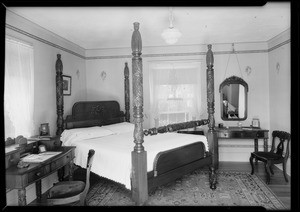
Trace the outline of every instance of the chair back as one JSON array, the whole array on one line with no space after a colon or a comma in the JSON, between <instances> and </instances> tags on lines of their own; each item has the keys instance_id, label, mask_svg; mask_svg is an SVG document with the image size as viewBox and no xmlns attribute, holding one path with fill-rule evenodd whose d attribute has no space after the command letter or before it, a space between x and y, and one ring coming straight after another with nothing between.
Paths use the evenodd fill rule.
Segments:
<instances>
[{"instance_id":1,"label":"chair back","mask_svg":"<svg viewBox=\"0 0 300 212\"><path fill-rule=\"evenodd\" d=\"M84 206L84 204L86 197L87 194L90 186L90 172L92 165L93 160L95 152L93 149L90 149L88 154L86 170L86 179L84 191L81 194L80 202L82 206L83 204Z\"/></svg>"},{"instance_id":2,"label":"chair back","mask_svg":"<svg viewBox=\"0 0 300 212\"><path fill-rule=\"evenodd\" d=\"M272 132L272 144L271 151L269 151L274 153L274 152L282 157L283 157L284 147L284 143L287 142L286 148L286 152L284 156L284 158L290 157L289 156L289 145L291 137L290 133L289 133L282 131L281 131L276 130ZM276 153L275 150L275 142L276 138L279 138L279 143L276 148Z\"/></svg>"}]
</instances>

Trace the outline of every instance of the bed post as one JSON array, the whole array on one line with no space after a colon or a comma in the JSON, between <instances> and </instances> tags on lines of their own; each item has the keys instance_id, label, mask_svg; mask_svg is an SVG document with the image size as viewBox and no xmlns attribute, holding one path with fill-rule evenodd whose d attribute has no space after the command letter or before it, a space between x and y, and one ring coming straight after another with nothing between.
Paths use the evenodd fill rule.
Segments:
<instances>
[{"instance_id":1,"label":"bed post","mask_svg":"<svg viewBox=\"0 0 300 212\"><path fill-rule=\"evenodd\" d=\"M214 63L214 59L212 49L211 51L212 46L210 43L208 46L208 50L206 55L207 71L207 97L208 115L209 123L208 125L209 129L207 133L208 144L209 146L209 151L212 155L212 164L210 168L210 185L211 189L215 189L216 188L217 178L215 171L218 167L218 162L219 158L218 151L218 141L217 134L215 130L214 109L214 71L213 67Z\"/></svg>"},{"instance_id":2,"label":"bed post","mask_svg":"<svg viewBox=\"0 0 300 212\"><path fill-rule=\"evenodd\" d=\"M132 36L131 44L132 52L132 72L133 94L133 107L134 131L134 141L135 145L134 147L134 151L132 151L132 162L131 185L132 197L136 205L143 205L147 201L148 197L148 192L147 169L147 153L144 149L142 143L144 142L143 137L144 137L143 130L143 82L142 61L141 54L142 47L142 43L141 36L139 31L139 23L135 21L134 26L134 30Z\"/></svg>"},{"instance_id":3,"label":"bed post","mask_svg":"<svg viewBox=\"0 0 300 212\"><path fill-rule=\"evenodd\" d=\"M63 76L62 78L63 65L61 59L61 54L57 54L57 59L55 67L56 69L56 96L57 114L57 128L56 135L58 135L60 136L63 130L63 109L64 105L63 90Z\"/></svg>"},{"instance_id":4,"label":"bed post","mask_svg":"<svg viewBox=\"0 0 300 212\"><path fill-rule=\"evenodd\" d=\"M124 75L124 82L125 90L124 88L125 94L125 120L126 122L130 122L130 97L129 80L129 71L128 64L129 63L125 62Z\"/></svg>"}]
</instances>

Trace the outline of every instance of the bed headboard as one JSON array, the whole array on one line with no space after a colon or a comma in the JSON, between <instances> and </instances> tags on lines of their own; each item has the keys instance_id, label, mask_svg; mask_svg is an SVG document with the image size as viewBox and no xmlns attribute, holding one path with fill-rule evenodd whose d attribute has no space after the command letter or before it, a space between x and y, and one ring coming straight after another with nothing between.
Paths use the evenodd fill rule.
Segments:
<instances>
[{"instance_id":1,"label":"bed headboard","mask_svg":"<svg viewBox=\"0 0 300 212\"><path fill-rule=\"evenodd\" d=\"M116 101L81 101L75 103L72 108L72 115L67 115L64 124L65 124L64 128L67 129L87 127L98 126L106 125L111 124L123 122L125 121L125 116L124 112L120 110L120 104Z\"/></svg>"}]
</instances>

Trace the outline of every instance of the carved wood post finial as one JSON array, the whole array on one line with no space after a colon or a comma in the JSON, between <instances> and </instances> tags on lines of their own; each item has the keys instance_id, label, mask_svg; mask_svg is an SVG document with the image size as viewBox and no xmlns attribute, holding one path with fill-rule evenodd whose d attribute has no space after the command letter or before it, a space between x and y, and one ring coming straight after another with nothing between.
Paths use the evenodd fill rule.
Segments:
<instances>
[{"instance_id":1,"label":"carved wood post finial","mask_svg":"<svg viewBox=\"0 0 300 212\"><path fill-rule=\"evenodd\" d=\"M137 22L133 23L134 27L134 31L132 35L131 46L132 50L132 54L133 56L137 55L135 56L141 55L142 47L142 42L141 35L139 31L139 24L140 23Z\"/></svg>"},{"instance_id":2,"label":"carved wood post finial","mask_svg":"<svg viewBox=\"0 0 300 212\"><path fill-rule=\"evenodd\" d=\"M125 120L126 122L130 122L130 91L129 87L130 89L129 82L129 71L128 64L129 63L125 62L124 75L125 80L124 78L125 94Z\"/></svg>"},{"instance_id":3,"label":"carved wood post finial","mask_svg":"<svg viewBox=\"0 0 300 212\"><path fill-rule=\"evenodd\" d=\"M56 71L56 95L57 113L57 128L56 135L61 135L61 134L63 130L63 111L64 107L63 90L63 79L62 75L63 71L63 65L61 59L61 55L59 54L57 54L57 60L55 65Z\"/></svg>"},{"instance_id":4,"label":"carved wood post finial","mask_svg":"<svg viewBox=\"0 0 300 212\"><path fill-rule=\"evenodd\" d=\"M208 50L206 56L206 62L207 66L213 66L214 64L214 60L213 53L211 49L212 49L212 45L210 43L208 46Z\"/></svg>"}]
</instances>

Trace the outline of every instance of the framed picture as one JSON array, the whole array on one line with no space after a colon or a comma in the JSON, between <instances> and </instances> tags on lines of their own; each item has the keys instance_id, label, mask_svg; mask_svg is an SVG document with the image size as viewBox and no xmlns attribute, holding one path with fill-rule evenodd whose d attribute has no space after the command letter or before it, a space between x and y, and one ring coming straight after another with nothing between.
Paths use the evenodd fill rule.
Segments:
<instances>
[{"instance_id":1,"label":"framed picture","mask_svg":"<svg viewBox=\"0 0 300 212\"><path fill-rule=\"evenodd\" d=\"M63 75L63 95L71 95L71 76Z\"/></svg>"},{"instance_id":2,"label":"framed picture","mask_svg":"<svg viewBox=\"0 0 300 212\"><path fill-rule=\"evenodd\" d=\"M260 123L258 118L253 118L252 121L252 127L260 128Z\"/></svg>"},{"instance_id":3,"label":"framed picture","mask_svg":"<svg viewBox=\"0 0 300 212\"><path fill-rule=\"evenodd\" d=\"M47 150L46 151L46 146L44 145L39 145L39 153L46 152Z\"/></svg>"}]
</instances>

